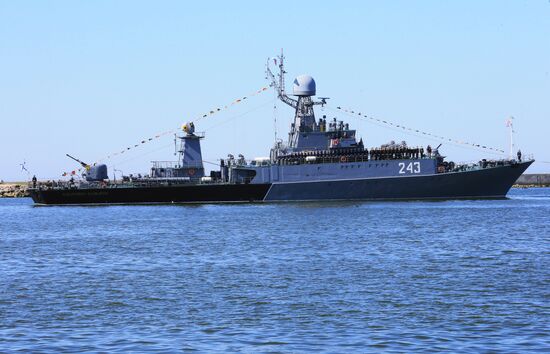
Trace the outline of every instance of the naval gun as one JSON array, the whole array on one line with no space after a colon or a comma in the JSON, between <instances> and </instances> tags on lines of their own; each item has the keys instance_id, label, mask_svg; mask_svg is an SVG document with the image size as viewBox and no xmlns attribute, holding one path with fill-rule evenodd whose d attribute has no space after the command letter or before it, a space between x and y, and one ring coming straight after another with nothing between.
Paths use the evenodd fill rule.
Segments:
<instances>
[{"instance_id":1,"label":"naval gun","mask_svg":"<svg viewBox=\"0 0 550 354\"><path fill-rule=\"evenodd\" d=\"M95 164L92 166L66 153L66 156L73 160L77 162L86 169L85 177L87 181L102 181L108 179L108 175L107 166L104 164Z\"/></svg>"}]
</instances>

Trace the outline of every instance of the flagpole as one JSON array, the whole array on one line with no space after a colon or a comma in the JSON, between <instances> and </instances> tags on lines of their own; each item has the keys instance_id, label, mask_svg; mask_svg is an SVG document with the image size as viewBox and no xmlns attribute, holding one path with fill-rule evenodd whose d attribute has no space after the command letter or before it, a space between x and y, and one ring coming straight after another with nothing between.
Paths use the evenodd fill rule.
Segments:
<instances>
[{"instance_id":1,"label":"flagpole","mask_svg":"<svg viewBox=\"0 0 550 354\"><path fill-rule=\"evenodd\" d=\"M514 117L512 116L511 116L508 121L509 123L508 125L510 133L510 159L513 159L513 151L514 147L513 136L514 131L513 130L513 121Z\"/></svg>"}]
</instances>

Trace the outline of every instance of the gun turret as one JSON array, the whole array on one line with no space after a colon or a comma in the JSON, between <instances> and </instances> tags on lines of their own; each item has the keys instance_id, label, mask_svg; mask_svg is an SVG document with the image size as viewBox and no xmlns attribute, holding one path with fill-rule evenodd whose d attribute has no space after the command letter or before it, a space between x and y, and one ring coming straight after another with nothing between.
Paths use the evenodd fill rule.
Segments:
<instances>
[{"instance_id":1,"label":"gun turret","mask_svg":"<svg viewBox=\"0 0 550 354\"><path fill-rule=\"evenodd\" d=\"M92 166L66 153L66 156L75 161L79 163L86 169L86 173L83 173L83 176L85 176L87 181L102 181L108 179L107 168L106 164L95 164Z\"/></svg>"}]
</instances>

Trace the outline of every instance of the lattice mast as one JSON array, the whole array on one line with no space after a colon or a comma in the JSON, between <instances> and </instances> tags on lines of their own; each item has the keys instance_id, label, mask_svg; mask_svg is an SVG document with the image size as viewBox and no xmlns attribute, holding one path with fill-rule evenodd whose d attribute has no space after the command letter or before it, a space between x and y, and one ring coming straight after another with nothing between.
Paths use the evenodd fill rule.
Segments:
<instances>
[{"instance_id":1,"label":"lattice mast","mask_svg":"<svg viewBox=\"0 0 550 354\"><path fill-rule=\"evenodd\" d=\"M298 76L294 81L293 92L297 99L292 98L287 95L285 91L285 81L284 76L286 72L284 68L284 59L283 50L281 50L281 54L273 59L275 65L279 66L279 72L277 76L271 71L269 58L266 67L267 78L271 81L270 86L276 90L278 98L283 102L295 109L295 117L289 135L289 140L288 144L290 148L296 147L297 139L300 132L312 131L316 130L317 124L314 113L313 105L326 105L326 98L322 98L321 101L313 101L312 98L316 93L315 81L310 76L304 75Z\"/></svg>"}]
</instances>

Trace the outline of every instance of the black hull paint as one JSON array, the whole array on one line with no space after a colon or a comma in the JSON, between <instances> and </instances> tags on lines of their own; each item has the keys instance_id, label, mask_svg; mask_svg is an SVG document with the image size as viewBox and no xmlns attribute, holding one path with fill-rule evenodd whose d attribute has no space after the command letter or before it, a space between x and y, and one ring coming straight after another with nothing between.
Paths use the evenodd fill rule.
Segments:
<instances>
[{"instance_id":1,"label":"black hull paint","mask_svg":"<svg viewBox=\"0 0 550 354\"><path fill-rule=\"evenodd\" d=\"M312 201L327 200L409 200L432 199L497 198L504 198L513 184L533 161L523 163L471 171L430 175L323 181L265 184L214 184L155 187L84 189L66 189L30 190L30 194L36 204L126 204L149 203L196 203L253 202Z\"/></svg>"},{"instance_id":2,"label":"black hull paint","mask_svg":"<svg viewBox=\"0 0 550 354\"><path fill-rule=\"evenodd\" d=\"M30 194L35 203L42 204L126 204L149 203L206 203L229 202L247 202L262 201L269 188L270 184L205 184L203 185L188 185L157 187L111 188L88 189L30 190Z\"/></svg>"}]
</instances>

